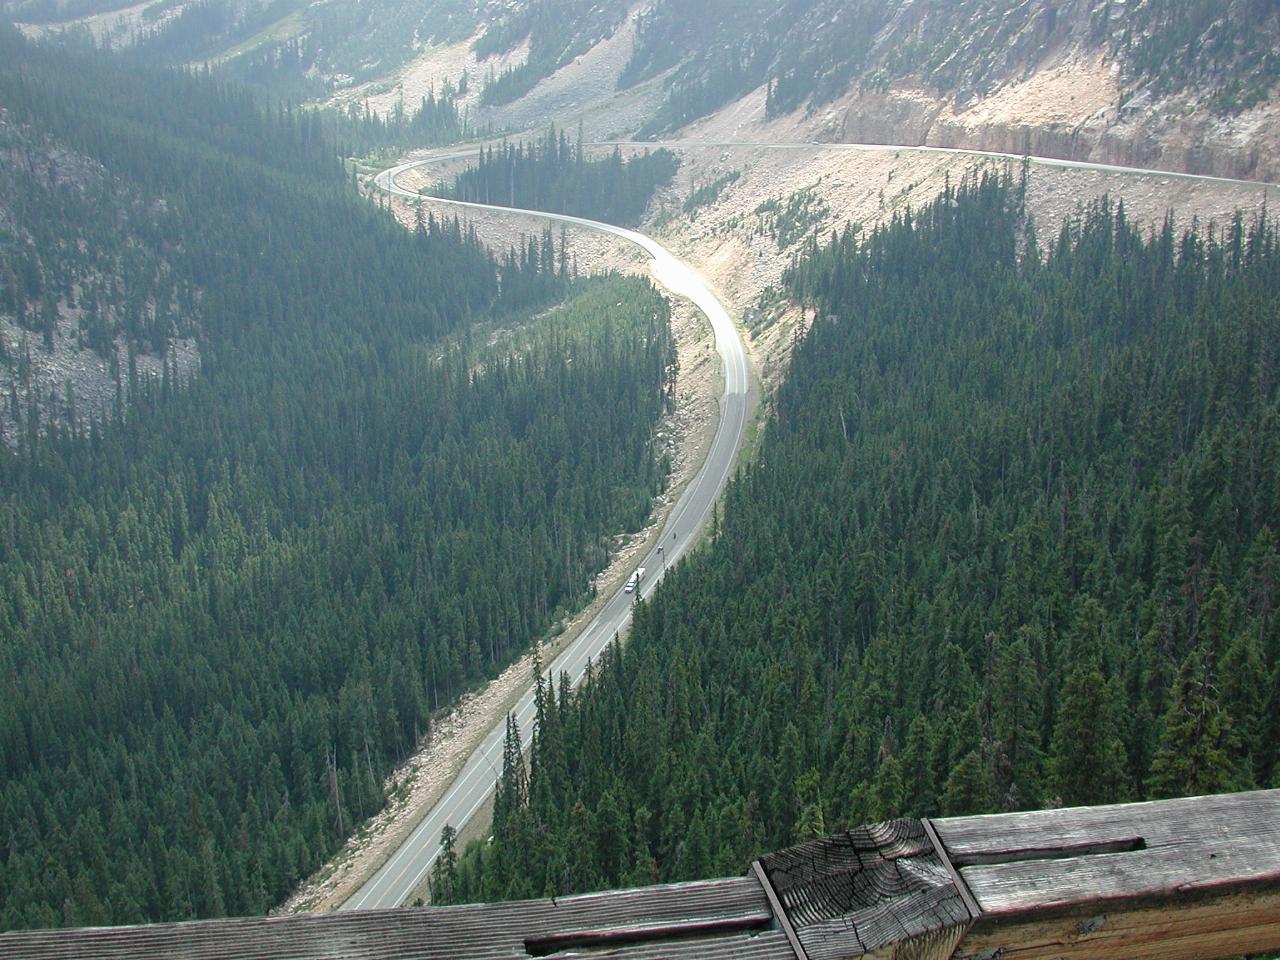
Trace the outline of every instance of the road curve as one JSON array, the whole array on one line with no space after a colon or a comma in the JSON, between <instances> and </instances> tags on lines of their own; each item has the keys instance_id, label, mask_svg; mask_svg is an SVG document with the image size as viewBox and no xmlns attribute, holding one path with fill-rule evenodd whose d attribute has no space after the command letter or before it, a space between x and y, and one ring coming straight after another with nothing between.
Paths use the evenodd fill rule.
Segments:
<instances>
[{"instance_id":1,"label":"road curve","mask_svg":"<svg viewBox=\"0 0 1280 960\"><path fill-rule=\"evenodd\" d=\"M639 592L648 596L667 568L682 556L693 541L691 534L708 522L714 504L729 477L744 439L750 404L750 380L743 342L727 311L693 269L682 263L656 241L638 232L574 216L432 198L434 202L472 208L525 213L617 236L641 247L654 259L651 268L655 279L670 292L693 302L710 320L725 378L719 405L720 418L704 465L686 488L665 522L656 544L639 563L648 570ZM443 795L394 854L340 909L346 910L394 907L405 902L426 877L440 851L439 838L446 824L460 829L490 796L501 767L505 717L486 736ZM546 675L558 678L565 673L576 686L589 661L597 660L608 643L630 623L633 596L619 590L579 635L546 669ZM404 163L377 174L375 184L385 192L417 200L420 195L396 185L396 176L416 166L474 155L474 150ZM528 743L535 719L532 688L522 696L514 711L524 743Z\"/></svg>"},{"instance_id":2,"label":"road curve","mask_svg":"<svg viewBox=\"0 0 1280 960\"><path fill-rule=\"evenodd\" d=\"M642 233L578 217L517 208L431 198L433 202L477 209L524 213L611 234L637 244L653 257L653 276L672 293L690 299L710 320L725 373L725 388L720 402L721 417L706 463L688 487L667 520L656 546L641 563L650 571L641 592L649 594L666 568L683 554L691 540L689 534L703 525L730 472L743 439L748 410L749 379L743 345L727 312L693 270L679 261L658 243ZM505 719L492 729L445 794L392 857L341 909L365 909L403 904L425 877L439 852L439 836L446 823L460 828L490 796L501 762ZM647 142L617 141L592 146L700 147L839 150L879 153L914 152L960 155L1029 163L1041 166L1250 186L1267 190L1278 185L1263 182L960 148L881 144L804 142L790 143L679 140ZM589 659L595 659L611 639L629 623L631 596L619 591L565 652L546 668L551 677L566 673L577 684ZM400 173L418 166L474 157L479 149L474 147L399 164L378 174L373 181L384 192L416 200L420 195L395 184ZM523 740L527 743L533 727L532 690L521 699L515 711Z\"/></svg>"}]
</instances>

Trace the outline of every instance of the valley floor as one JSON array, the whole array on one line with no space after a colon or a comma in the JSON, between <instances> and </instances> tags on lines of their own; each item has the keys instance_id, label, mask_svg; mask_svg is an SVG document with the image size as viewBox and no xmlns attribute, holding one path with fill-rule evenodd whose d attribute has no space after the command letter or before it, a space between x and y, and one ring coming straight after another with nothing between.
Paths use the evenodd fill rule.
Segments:
<instances>
[{"instance_id":1,"label":"valley floor","mask_svg":"<svg viewBox=\"0 0 1280 960\"><path fill-rule=\"evenodd\" d=\"M607 598L615 594L639 557L650 547L672 506L705 459L717 420L716 392L719 374L712 330L700 312L685 301L672 297L672 329L678 349L677 407L661 428L673 448L673 466L668 488L658 501L649 525L637 535L621 537L612 547L612 563L596 577L597 599L568 622L540 650L528 652L483 688L467 695L437 720L424 747L391 775L383 787L390 800L386 808L352 836L339 854L307 880L275 912L282 913L334 910L352 896L390 857L444 793L469 756L518 701L534 675L535 657L548 664L591 622ZM647 275L647 259L622 240L585 230L570 230L567 237L570 253L583 275L613 271ZM498 252L541 230L544 222L529 216L483 211L465 211L463 225L474 227L484 242ZM416 214L411 203L393 200L394 215L409 229L414 227ZM475 815L461 837L467 840L486 829L487 813ZM424 209L438 217L453 217L458 209L425 202ZM412 172L401 179L405 186L413 184ZM428 898L425 884L419 895Z\"/></svg>"},{"instance_id":2,"label":"valley floor","mask_svg":"<svg viewBox=\"0 0 1280 960\"><path fill-rule=\"evenodd\" d=\"M696 264L747 327L747 345L767 400L784 375L794 339L808 318L800 310L773 303L768 293L810 237L824 238L850 224L868 232L878 224L928 204L950 183L987 169L1022 176L1021 162L914 150L864 152L827 146L702 143L679 147L683 165L674 183L657 199L648 229L686 262ZM512 707L532 677L534 655L529 653L482 690L468 696L436 724L430 742L387 781L391 804L352 838L339 856L303 884L279 911L334 910L380 867L442 794L473 749ZM1238 209L1249 215L1261 209L1273 190L1261 184L1225 184L1158 174L1139 175L1032 165L1027 168L1028 207L1044 243L1053 241L1062 222L1079 214L1090 200L1105 195L1122 204L1129 218L1155 229L1169 215L1180 229L1196 221L1226 225ZM646 534L658 531L663 514L699 466L714 428L716 376L712 332L695 310L677 301L672 321L680 352L679 405L667 428L679 442L671 493L662 501ZM621 240L572 229L566 234L572 257L583 274L610 271L645 273L645 258ZM500 251L543 228L536 217L486 211L467 211L462 219L490 246ZM602 598L616 590L635 555L645 548L645 536L617 546L613 564L596 581ZM599 601L575 618L542 654L545 663L592 618ZM697 187L733 177L713 202L686 212L683 202ZM408 170L399 181L407 188L423 188L450 171L443 168ZM392 207L401 222L411 229L416 218L412 205L396 199ZM424 202L425 211L451 218L458 209ZM710 124L698 133L710 139L727 134ZM488 827L474 821L464 841Z\"/></svg>"}]
</instances>

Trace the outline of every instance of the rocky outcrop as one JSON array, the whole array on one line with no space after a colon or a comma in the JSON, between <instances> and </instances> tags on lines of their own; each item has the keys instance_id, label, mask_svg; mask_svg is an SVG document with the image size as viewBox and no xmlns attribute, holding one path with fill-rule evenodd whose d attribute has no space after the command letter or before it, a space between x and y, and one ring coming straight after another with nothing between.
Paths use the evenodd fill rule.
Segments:
<instances>
[{"instance_id":1,"label":"rocky outcrop","mask_svg":"<svg viewBox=\"0 0 1280 960\"><path fill-rule=\"evenodd\" d=\"M1280 104L1273 99L1232 118L1217 118L1188 95L1156 101L1140 95L1120 106L1118 90L1113 102L1084 116L1039 116L1025 121L1004 115L1013 111L983 109L1006 93L1001 91L959 110L951 101L907 85L882 92L857 93L846 100L817 133L819 140L933 146L1003 152L1233 178L1280 183Z\"/></svg>"}]
</instances>

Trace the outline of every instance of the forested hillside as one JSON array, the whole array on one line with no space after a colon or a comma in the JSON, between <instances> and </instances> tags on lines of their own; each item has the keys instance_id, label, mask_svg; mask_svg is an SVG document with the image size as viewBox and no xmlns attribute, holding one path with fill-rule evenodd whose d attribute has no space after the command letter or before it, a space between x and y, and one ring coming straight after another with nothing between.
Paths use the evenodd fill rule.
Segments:
<instances>
[{"instance_id":1,"label":"forested hillside","mask_svg":"<svg viewBox=\"0 0 1280 960\"><path fill-rule=\"evenodd\" d=\"M459 173L445 195L456 199L581 215L617 225L637 225L656 190L670 183L680 162L670 150L661 149L624 159L617 147L607 158L588 157L581 142L571 144L564 132L551 127L542 138L528 143L503 143L496 147L481 148L477 164Z\"/></svg>"},{"instance_id":2,"label":"forested hillside","mask_svg":"<svg viewBox=\"0 0 1280 960\"><path fill-rule=\"evenodd\" d=\"M730 488L713 543L678 567L637 613L632 637L579 693L545 692L527 769L509 749L494 818L494 838L436 877L442 899L526 897L608 886L741 873L749 857L852 824L901 815L961 814L1213 792L1277 783L1280 704L1277 531L1280 527L1280 249L1272 223L1239 223L1177 237L1169 226L1145 237L1115 207L1097 202L1044 250L1024 216L1019 185L987 179L967 184L864 238L851 230L807 251L787 275L789 293L818 311L778 394L758 458Z\"/></svg>"},{"instance_id":3,"label":"forested hillside","mask_svg":"<svg viewBox=\"0 0 1280 960\"><path fill-rule=\"evenodd\" d=\"M1189 89L1207 116L1233 116L1266 99L1280 80L1280 12L1272 0L980 0L661 0L639 7L625 0L518 0L498 5L469 0L348 0L311 4L295 0L154 0L125 15L113 30L97 23L97 38L151 64L207 63L231 78L262 85L281 97L321 101L352 83L401 83L408 65L432 49L471 41L477 110L512 103L610 37L635 14L635 42L610 74L622 89L658 79L664 90L660 108L640 127L646 135L674 130L766 84L769 114L816 108L855 91L879 91L898 81L916 84L961 106L1023 79L1064 51L1090 59L1102 53L1123 91L1118 106L1173 95ZM20 21L81 25L70 32L89 35L84 17L118 6L97 0L2 0L0 7ZM486 60L500 53L512 56L501 70ZM600 88L588 94L593 100L616 92Z\"/></svg>"},{"instance_id":4,"label":"forested hillside","mask_svg":"<svg viewBox=\"0 0 1280 960\"><path fill-rule=\"evenodd\" d=\"M624 82L640 82L676 65L665 104L649 126L650 133L678 127L767 82L769 112L787 112L810 102L821 104L859 87L875 89L899 78L918 78L935 90L966 100L1024 75L1053 49L1074 45L1101 50L1120 65L1124 85L1132 90L1148 86L1158 95L1193 87L1223 113L1235 113L1265 98L1280 78L1280 55L1276 51L1280 14L1267 0L1161 0L1127 4L1106 0L1027 0L955 0L942 4L922 4L907 0L747 0L697 0L691 3L659 0L640 19L639 42L623 76Z\"/></svg>"},{"instance_id":5,"label":"forested hillside","mask_svg":"<svg viewBox=\"0 0 1280 960\"><path fill-rule=\"evenodd\" d=\"M365 157L384 149L394 157L404 150L429 146L451 144L476 135L459 113L457 104L458 90L451 82L445 82L439 94L432 88L414 105L399 104L386 118L352 103L345 112L326 111L323 115L342 154L346 156Z\"/></svg>"},{"instance_id":6,"label":"forested hillside","mask_svg":"<svg viewBox=\"0 0 1280 960\"><path fill-rule=\"evenodd\" d=\"M231 272L245 252L236 245L218 249L219 231L246 230L231 218L230 210L255 210L264 246L271 231L263 219L312 198L318 189L331 193L341 188L343 174L315 116L262 110L242 91L168 71L130 72L111 66L106 58L33 51L7 27L0 32L0 262L0 313L23 334L16 352L8 342L4 358L9 419L31 431L36 414L56 409L71 415L72 402L64 396L83 357L61 358L67 380L53 379L53 403L31 371L80 346L108 361L115 388L78 407L79 416L98 416L129 396L138 356L165 357L175 336L192 337L204 322L207 304L201 291L210 260ZM230 175L225 166L234 158L237 169ZM235 273L220 273L224 286Z\"/></svg>"},{"instance_id":7,"label":"forested hillside","mask_svg":"<svg viewBox=\"0 0 1280 960\"><path fill-rule=\"evenodd\" d=\"M174 334L190 332L197 309L188 278L177 279L153 236L171 228L166 212L148 204L143 196L126 194L100 165L83 154L67 151L29 124L30 113L14 117L7 106L0 118L0 317L11 320L47 351L54 349L62 313L77 312L76 340L104 356L113 356L118 339L135 351L163 354ZM126 278L131 300L124 300L124 285L111 283L116 278ZM7 105L17 92L10 88L2 94Z\"/></svg>"},{"instance_id":8,"label":"forested hillside","mask_svg":"<svg viewBox=\"0 0 1280 960\"><path fill-rule=\"evenodd\" d=\"M52 299L83 298L87 273L126 305L155 291L155 277L186 294L171 306L197 332L203 364L199 377L146 379L120 371L122 402L71 427L27 428L16 450L0 449L0 927L119 923L266 911L380 805L382 778L429 727L433 710L507 663L588 590L614 532L640 525L664 479L651 435L668 402L674 360L665 300L639 279L574 280L549 234L499 262L455 223L424 220L413 235L357 196L314 118L271 108L202 78L125 70L107 60L33 49L6 32L0 39L0 106L24 142L52 144L96 164L99 190L134 198L141 214L114 238L105 223L61 223L76 182L57 183L18 206L13 224L39 238L17 250L7 236L0 254L21 257ZM491 325L517 323L538 316L517 338L493 339ZM108 277L113 255L144 269ZM78 237L106 247L88 256Z\"/></svg>"}]
</instances>

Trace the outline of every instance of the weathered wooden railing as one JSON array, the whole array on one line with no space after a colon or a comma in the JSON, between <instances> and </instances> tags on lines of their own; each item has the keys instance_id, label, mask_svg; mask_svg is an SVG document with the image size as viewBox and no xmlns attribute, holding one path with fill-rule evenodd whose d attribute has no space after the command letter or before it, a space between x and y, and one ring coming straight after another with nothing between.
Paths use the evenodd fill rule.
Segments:
<instances>
[{"instance_id":1,"label":"weathered wooden railing","mask_svg":"<svg viewBox=\"0 0 1280 960\"><path fill-rule=\"evenodd\" d=\"M514 903L0 934L0 958L85 958L345 958L375 960L460 960L549 958L811 960L866 957L900 960L1074 960L1175 960L1280 951L1280 790L1178 800L949 819L889 821L771 854L754 864L746 877Z\"/></svg>"},{"instance_id":2,"label":"weathered wooden railing","mask_svg":"<svg viewBox=\"0 0 1280 960\"><path fill-rule=\"evenodd\" d=\"M845 957L982 958L1075 958L1131 960L1222 957L1280 949L1280 790L1200 798L947 819L894 821L769 855L758 867L780 898L779 924L792 928L794 955L811 960Z\"/></svg>"}]
</instances>

